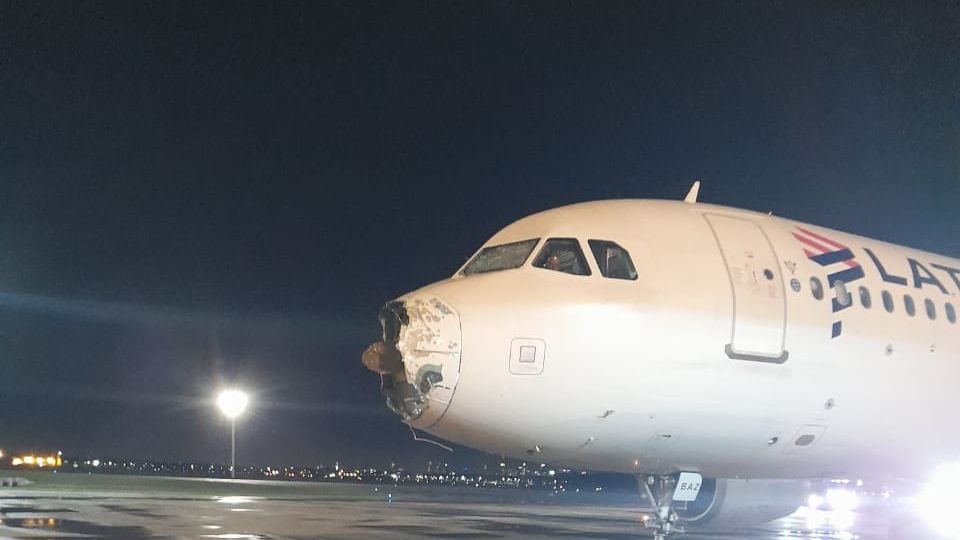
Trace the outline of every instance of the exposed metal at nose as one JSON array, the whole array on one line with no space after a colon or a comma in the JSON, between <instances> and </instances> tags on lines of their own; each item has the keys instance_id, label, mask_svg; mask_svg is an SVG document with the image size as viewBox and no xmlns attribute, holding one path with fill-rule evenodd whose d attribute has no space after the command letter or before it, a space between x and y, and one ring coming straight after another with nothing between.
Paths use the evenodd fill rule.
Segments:
<instances>
[{"instance_id":1,"label":"exposed metal at nose","mask_svg":"<svg viewBox=\"0 0 960 540\"><path fill-rule=\"evenodd\" d=\"M379 318L383 331L383 341L396 345L402 325L409 324L409 320L404 301L394 301L386 303L379 313Z\"/></svg>"},{"instance_id":2,"label":"exposed metal at nose","mask_svg":"<svg viewBox=\"0 0 960 540\"><path fill-rule=\"evenodd\" d=\"M381 391L389 408L407 422L419 421L424 425L432 425L440 419L449 404L459 378L461 349L459 316L451 307L435 296L427 295L416 295L400 301L389 302L380 310L379 317L382 328L382 340L371 344L362 354L362 363L370 370L381 375L383 382Z\"/></svg>"},{"instance_id":3,"label":"exposed metal at nose","mask_svg":"<svg viewBox=\"0 0 960 540\"><path fill-rule=\"evenodd\" d=\"M380 310L379 319L382 329L382 341L371 344L364 352L362 356L362 363L370 370L384 376L396 374L402 372L403 366L400 352L396 348L401 326L409 322L403 301L394 301L388 303Z\"/></svg>"}]
</instances>

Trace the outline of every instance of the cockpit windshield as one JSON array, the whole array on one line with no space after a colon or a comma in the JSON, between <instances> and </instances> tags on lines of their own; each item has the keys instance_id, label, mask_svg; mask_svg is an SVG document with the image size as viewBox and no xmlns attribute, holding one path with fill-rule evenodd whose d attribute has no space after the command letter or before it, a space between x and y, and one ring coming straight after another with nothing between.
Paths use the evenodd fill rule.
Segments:
<instances>
[{"instance_id":1,"label":"cockpit windshield","mask_svg":"<svg viewBox=\"0 0 960 540\"><path fill-rule=\"evenodd\" d=\"M536 267L576 275L587 276L591 274L585 258L577 240L572 238L549 238L532 264Z\"/></svg>"},{"instance_id":2,"label":"cockpit windshield","mask_svg":"<svg viewBox=\"0 0 960 540\"><path fill-rule=\"evenodd\" d=\"M464 268L462 272L463 276L518 268L523 265L540 239L536 238L517 242L487 247L481 250Z\"/></svg>"},{"instance_id":3,"label":"cockpit windshield","mask_svg":"<svg viewBox=\"0 0 960 540\"><path fill-rule=\"evenodd\" d=\"M599 269L602 275L607 278L630 280L637 280L637 273L628 252L616 243L609 241L590 239L588 243L593 253Z\"/></svg>"}]
</instances>

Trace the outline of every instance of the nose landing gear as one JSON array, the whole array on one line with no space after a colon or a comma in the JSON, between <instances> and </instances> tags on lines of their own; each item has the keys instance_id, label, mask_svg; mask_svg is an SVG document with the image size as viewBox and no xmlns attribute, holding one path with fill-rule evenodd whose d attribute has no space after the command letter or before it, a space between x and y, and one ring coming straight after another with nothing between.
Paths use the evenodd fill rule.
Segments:
<instances>
[{"instance_id":1,"label":"nose landing gear","mask_svg":"<svg viewBox=\"0 0 960 540\"><path fill-rule=\"evenodd\" d=\"M676 480L673 476L662 475L660 476L638 476L638 482L641 490L646 496L654 511L652 518L644 519L645 527L655 529L654 540L665 540L673 533L682 533L684 529L676 524L679 518L673 507L673 496Z\"/></svg>"},{"instance_id":2,"label":"nose landing gear","mask_svg":"<svg viewBox=\"0 0 960 540\"><path fill-rule=\"evenodd\" d=\"M702 483L701 474L684 472L679 475L644 475L637 477L641 493L645 494L654 511L652 518L644 520L646 527L654 529L654 540L665 540L674 534L681 534L685 532L683 527L678 524L679 516L675 508L676 502L691 502L696 500Z\"/></svg>"}]
</instances>

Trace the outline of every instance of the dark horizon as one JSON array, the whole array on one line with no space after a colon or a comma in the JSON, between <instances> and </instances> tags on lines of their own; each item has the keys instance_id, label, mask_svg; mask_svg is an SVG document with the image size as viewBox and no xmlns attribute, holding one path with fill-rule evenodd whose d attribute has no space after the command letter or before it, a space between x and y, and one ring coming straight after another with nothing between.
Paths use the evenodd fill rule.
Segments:
<instances>
[{"instance_id":1,"label":"dark horizon","mask_svg":"<svg viewBox=\"0 0 960 540\"><path fill-rule=\"evenodd\" d=\"M389 298L450 275L496 230L527 214L572 202L614 198L682 198L694 179L703 180L700 201L763 211L956 257L960 255L960 86L960 6L955 2L840 5L830 2L689 4L617 2L591 3L239 3L5 2L0 10L0 238L0 447L58 448L73 455L111 454L180 461L222 461L229 457L229 427L209 402L218 386L237 383L255 393L252 413L237 425L240 462L317 464L348 455L363 463L479 460L479 454L458 448L454 454L412 440L411 432L382 405L377 378L360 365L360 353L378 335L377 310Z\"/></svg>"}]
</instances>

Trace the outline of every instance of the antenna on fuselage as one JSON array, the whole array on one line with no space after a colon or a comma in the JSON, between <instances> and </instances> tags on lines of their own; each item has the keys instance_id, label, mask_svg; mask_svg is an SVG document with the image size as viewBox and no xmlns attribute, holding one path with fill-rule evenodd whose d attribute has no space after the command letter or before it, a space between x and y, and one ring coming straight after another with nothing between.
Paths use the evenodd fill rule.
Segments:
<instances>
[{"instance_id":1,"label":"antenna on fuselage","mask_svg":"<svg viewBox=\"0 0 960 540\"><path fill-rule=\"evenodd\" d=\"M698 180L693 183L693 184L688 193L684 199L684 202L693 204L697 202L697 200L701 184L702 183Z\"/></svg>"}]
</instances>

